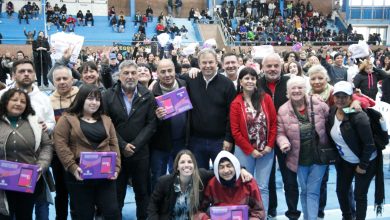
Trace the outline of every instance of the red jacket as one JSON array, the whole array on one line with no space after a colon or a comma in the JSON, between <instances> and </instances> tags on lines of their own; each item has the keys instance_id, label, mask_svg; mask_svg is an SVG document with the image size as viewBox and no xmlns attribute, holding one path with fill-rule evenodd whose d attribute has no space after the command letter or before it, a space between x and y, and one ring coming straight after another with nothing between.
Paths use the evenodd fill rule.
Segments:
<instances>
[{"instance_id":1,"label":"red jacket","mask_svg":"<svg viewBox=\"0 0 390 220\"><path fill-rule=\"evenodd\" d=\"M249 140L247 129L246 117L247 117L245 109L244 100L242 94L238 94L233 101L230 107L230 119L232 135L235 141L235 144L241 148L244 153L248 155L252 153L254 149ZM275 108L271 96L267 94L264 94L261 104L261 107L266 117L267 123L267 141L266 146L273 148L275 143L277 131L277 117Z\"/></svg>"},{"instance_id":2,"label":"red jacket","mask_svg":"<svg viewBox=\"0 0 390 220\"><path fill-rule=\"evenodd\" d=\"M257 183L253 178L250 182L243 183L241 178L238 178L233 188L226 187L219 183L215 176L208 183L204 192L204 197L202 203L202 208L204 209L210 206L217 206L240 205L249 205L249 219L256 219L265 220L265 214L263 204L261 198L260 192ZM202 215L202 219L210 219L204 216L203 216Z\"/></svg>"}]
</instances>

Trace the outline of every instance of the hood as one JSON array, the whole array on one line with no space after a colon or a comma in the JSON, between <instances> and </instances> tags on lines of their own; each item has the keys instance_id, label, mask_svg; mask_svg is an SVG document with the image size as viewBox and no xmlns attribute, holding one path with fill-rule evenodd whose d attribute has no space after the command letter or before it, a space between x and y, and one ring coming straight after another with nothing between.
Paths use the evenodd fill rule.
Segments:
<instances>
[{"instance_id":1,"label":"hood","mask_svg":"<svg viewBox=\"0 0 390 220\"><path fill-rule=\"evenodd\" d=\"M217 155L217 156L215 160L214 161L213 167L215 176L218 181L219 182L220 182L218 170L218 166L221 159L226 157L227 158L231 161L235 169L236 175L236 181L240 176L240 169L241 169L239 160L232 154L230 152L223 150Z\"/></svg>"}]
</instances>

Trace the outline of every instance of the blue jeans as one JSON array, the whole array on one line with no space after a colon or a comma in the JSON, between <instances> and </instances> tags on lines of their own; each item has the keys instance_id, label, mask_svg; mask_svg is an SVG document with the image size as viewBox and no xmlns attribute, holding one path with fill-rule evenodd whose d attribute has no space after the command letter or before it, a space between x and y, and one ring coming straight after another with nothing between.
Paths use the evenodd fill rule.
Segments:
<instances>
[{"instance_id":1,"label":"blue jeans","mask_svg":"<svg viewBox=\"0 0 390 220\"><path fill-rule=\"evenodd\" d=\"M35 204L35 219L38 220L49 220L49 203L46 201L36 201Z\"/></svg>"},{"instance_id":2,"label":"blue jeans","mask_svg":"<svg viewBox=\"0 0 390 220\"><path fill-rule=\"evenodd\" d=\"M155 149L152 148L151 153L151 164L150 162L152 178L151 179L152 191L154 188L155 184L156 184L159 177L165 175L167 172L167 167L169 173L173 173L173 162L176 156L179 151L185 149L185 140L182 140L178 141L173 141L171 151L166 151Z\"/></svg>"},{"instance_id":3,"label":"blue jeans","mask_svg":"<svg viewBox=\"0 0 390 220\"><path fill-rule=\"evenodd\" d=\"M195 157L197 161L198 167L201 168L210 169L209 164L209 162L210 158L213 162L214 161L219 152L222 150L223 144L224 139L222 138L211 139L196 137L191 137L190 140L189 146L189 150L191 150Z\"/></svg>"},{"instance_id":4,"label":"blue jeans","mask_svg":"<svg viewBox=\"0 0 390 220\"><path fill-rule=\"evenodd\" d=\"M240 162L241 166L245 167L245 169L253 175L257 182L261 195L265 212L265 216L267 216L269 200L269 190L268 186L274 158L274 150L264 156L260 158L254 158L250 155L246 155L241 149L240 147L236 146L234 155L237 157Z\"/></svg>"},{"instance_id":5,"label":"blue jeans","mask_svg":"<svg viewBox=\"0 0 390 220\"><path fill-rule=\"evenodd\" d=\"M314 164L310 166L303 166L299 165L297 173L299 183L301 187L301 191L300 195L301 199L302 210L304 214L304 220L317 220L319 205L320 190L322 179L325 173L327 166L325 165L320 165Z\"/></svg>"}]
</instances>

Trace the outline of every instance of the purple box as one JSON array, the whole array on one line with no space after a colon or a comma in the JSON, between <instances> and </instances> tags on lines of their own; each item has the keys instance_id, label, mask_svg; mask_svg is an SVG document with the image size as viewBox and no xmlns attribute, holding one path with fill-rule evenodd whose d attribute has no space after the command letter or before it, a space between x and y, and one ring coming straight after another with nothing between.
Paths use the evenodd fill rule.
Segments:
<instances>
[{"instance_id":1,"label":"purple box","mask_svg":"<svg viewBox=\"0 0 390 220\"><path fill-rule=\"evenodd\" d=\"M166 109L167 115L163 119L167 119L186 111L187 111L193 108L186 89L185 87L181 87L181 88L165 94L161 96L156 97L157 103L159 107L163 107Z\"/></svg>"},{"instance_id":2,"label":"purple box","mask_svg":"<svg viewBox=\"0 0 390 220\"><path fill-rule=\"evenodd\" d=\"M211 220L248 220L249 207L246 205L238 205L234 206L214 206L210 208L210 214Z\"/></svg>"},{"instance_id":3,"label":"purple box","mask_svg":"<svg viewBox=\"0 0 390 220\"><path fill-rule=\"evenodd\" d=\"M83 171L81 177L84 179L106 179L114 177L116 165L116 161L117 153L115 152L81 152L80 157L80 167Z\"/></svg>"},{"instance_id":4,"label":"purple box","mask_svg":"<svg viewBox=\"0 0 390 220\"><path fill-rule=\"evenodd\" d=\"M2 160L0 160L0 189L14 191L30 193L34 192L37 179L38 175L38 170L39 166L35 165L20 163Z\"/></svg>"}]
</instances>

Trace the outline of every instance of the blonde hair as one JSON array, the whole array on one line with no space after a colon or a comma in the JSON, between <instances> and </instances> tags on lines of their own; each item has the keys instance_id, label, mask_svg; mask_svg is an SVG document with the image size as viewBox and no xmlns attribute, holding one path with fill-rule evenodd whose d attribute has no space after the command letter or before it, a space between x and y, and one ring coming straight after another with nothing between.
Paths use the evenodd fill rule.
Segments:
<instances>
[{"instance_id":1,"label":"blonde hair","mask_svg":"<svg viewBox=\"0 0 390 220\"><path fill-rule=\"evenodd\" d=\"M371 66L371 68L373 64L368 60L366 58L359 66L359 71L364 71L367 67Z\"/></svg>"},{"instance_id":2,"label":"blonde hair","mask_svg":"<svg viewBox=\"0 0 390 220\"><path fill-rule=\"evenodd\" d=\"M177 155L175 158L173 166L174 168L174 173L179 176L178 165L179 161L182 156L184 155L188 155L191 159L194 166L192 177L192 187L190 190L190 202L189 213L190 219L194 219L192 218L199 209L200 203L199 193L204 190L204 185L201 180L197 163L196 159L192 152L188 150L181 150Z\"/></svg>"}]
</instances>

